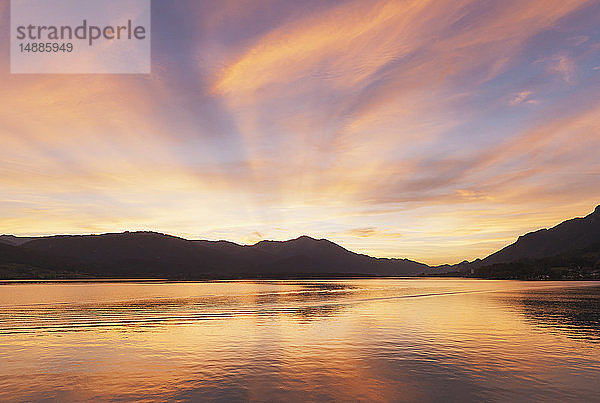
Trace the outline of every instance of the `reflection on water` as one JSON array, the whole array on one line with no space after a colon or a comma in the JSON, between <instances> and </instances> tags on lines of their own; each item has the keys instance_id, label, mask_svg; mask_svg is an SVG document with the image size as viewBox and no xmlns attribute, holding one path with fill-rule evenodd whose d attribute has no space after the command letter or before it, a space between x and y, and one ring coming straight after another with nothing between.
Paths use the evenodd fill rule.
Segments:
<instances>
[{"instance_id":1,"label":"reflection on water","mask_svg":"<svg viewBox=\"0 0 600 403\"><path fill-rule=\"evenodd\" d=\"M600 301L598 288L586 288L572 289L567 293L563 292L557 292L553 289L547 290L537 290L520 293L515 299L520 304L527 319L548 331L563 333L573 338L587 340L596 343L600 342Z\"/></svg>"},{"instance_id":2,"label":"reflection on water","mask_svg":"<svg viewBox=\"0 0 600 403\"><path fill-rule=\"evenodd\" d=\"M583 282L536 282L417 279L356 279L352 280L256 281L192 283L94 283L0 284L0 400L134 400L301 400L427 401L502 400L561 400L585 401L598 400L600 368L600 285Z\"/></svg>"}]
</instances>

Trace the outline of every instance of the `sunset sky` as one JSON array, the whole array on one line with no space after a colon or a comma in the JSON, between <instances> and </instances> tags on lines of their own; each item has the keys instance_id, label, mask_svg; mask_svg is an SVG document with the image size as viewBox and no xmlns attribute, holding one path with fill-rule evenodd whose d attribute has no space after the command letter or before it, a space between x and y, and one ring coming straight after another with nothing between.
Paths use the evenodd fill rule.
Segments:
<instances>
[{"instance_id":1,"label":"sunset sky","mask_svg":"<svg viewBox=\"0 0 600 403\"><path fill-rule=\"evenodd\" d=\"M591 212L600 201L600 1L570 0L293 1L257 0L240 1L154 0L152 8L152 75L18 75L9 73L9 0L0 0L0 175L0 233L20 235L71 234L150 230L196 239L225 239L241 243L294 238L303 234L332 240L351 250L382 257L405 257L433 265L483 257L515 240L518 235Z\"/></svg>"}]
</instances>

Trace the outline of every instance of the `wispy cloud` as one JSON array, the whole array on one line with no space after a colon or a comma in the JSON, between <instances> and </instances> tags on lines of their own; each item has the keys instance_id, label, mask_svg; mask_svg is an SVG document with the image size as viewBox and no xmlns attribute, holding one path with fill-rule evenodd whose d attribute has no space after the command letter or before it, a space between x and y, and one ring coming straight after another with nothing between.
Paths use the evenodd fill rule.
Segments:
<instances>
[{"instance_id":1,"label":"wispy cloud","mask_svg":"<svg viewBox=\"0 0 600 403\"><path fill-rule=\"evenodd\" d=\"M518 105L524 103L531 104L535 104L539 102L537 100L532 98L533 93L530 91L523 91L514 95L514 97L509 101L510 105Z\"/></svg>"},{"instance_id":2,"label":"wispy cloud","mask_svg":"<svg viewBox=\"0 0 600 403\"><path fill-rule=\"evenodd\" d=\"M354 237L365 238L392 238L398 240L402 237L402 233L393 230L387 229L382 229L374 227L360 227L358 228L353 228L347 231L346 230L346 234Z\"/></svg>"},{"instance_id":3,"label":"wispy cloud","mask_svg":"<svg viewBox=\"0 0 600 403\"><path fill-rule=\"evenodd\" d=\"M566 55L554 55L548 63L548 71L556 74L560 75L564 81L568 83L572 83L575 81L577 73L577 68L574 60L570 57Z\"/></svg>"}]
</instances>

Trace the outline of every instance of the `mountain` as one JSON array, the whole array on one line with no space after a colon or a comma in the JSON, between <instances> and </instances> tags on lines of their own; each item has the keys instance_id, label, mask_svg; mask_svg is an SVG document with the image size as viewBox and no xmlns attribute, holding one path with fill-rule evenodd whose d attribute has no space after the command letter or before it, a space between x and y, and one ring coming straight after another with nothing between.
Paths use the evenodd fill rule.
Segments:
<instances>
[{"instance_id":1,"label":"mountain","mask_svg":"<svg viewBox=\"0 0 600 403\"><path fill-rule=\"evenodd\" d=\"M600 205L587 217L568 220L552 228L539 230L522 236L514 243L480 260L431 268L426 265L405 259L380 259L352 252L326 239L316 239L306 236L286 241L262 241L254 245L242 245L225 241L190 240L153 232L131 232L97 235L60 236L26 238L4 235L0 236L0 278L147 278L192 279L262 278L352 276L395 276L438 275L442 274L485 278L554 279L600 278Z\"/></svg>"},{"instance_id":2,"label":"mountain","mask_svg":"<svg viewBox=\"0 0 600 403\"><path fill-rule=\"evenodd\" d=\"M159 278L182 279L276 277L380 275L410 276L421 274L429 269L427 265L403 259L379 259L351 252L336 244L324 239L318 240L306 236L283 242L263 241L251 246L245 246L225 241L188 240L173 236L151 232L126 232L113 234L68 236L64 235L34 238L0 237L0 277L14 278L51 277L53 272L60 272L62 277L137 278Z\"/></svg>"},{"instance_id":3,"label":"mountain","mask_svg":"<svg viewBox=\"0 0 600 403\"><path fill-rule=\"evenodd\" d=\"M479 265L487 265L501 263L508 263L522 259L536 259L564 254L586 248L596 243L600 243L600 206L597 206L594 212L583 218L576 218L565 221L550 229L542 229L522 236L514 243L492 254L481 261Z\"/></svg>"},{"instance_id":4,"label":"mountain","mask_svg":"<svg viewBox=\"0 0 600 403\"><path fill-rule=\"evenodd\" d=\"M127 232L119 234L87 235L83 236L57 236L38 238L29 241L19 246L23 249L49 256L56 256L80 267L87 273L103 277L107 276L122 277L169 277L173 275L188 276L200 275L204 273L218 272L221 266L235 267L236 261L225 253L173 236L149 232Z\"/></svg>"},{"instance_id":5,"label":"mountain","mask_svg":"<svg viewBox=\"0 0 600 403\"><path fill-rule=\"evenodd\" d=\"M29 241L35 239L33 238L21 237L17 237L13 235L0 235L0 243L17 246L21 245Z\"/></svg>"},{"instance_id":6,"label":"mountain","mask_svg":"<svg viewBox=\"0 0 600 403\"><path fill-rule=\"evenodd\" d=\"M404 259L388 259L376 258L352 252L326 239L318 240L305 236L295 239L281 242L273 241L262 241L252 247L257 250L273 257L269 264L271 272L276 272L278 267L283 267L286 271L298 273L307 271L315 273L325 270L330 273L344 273L390 275L415 275L423 273L429 269L427 265Z\"/></svg>"},{"instance_id":7,"label":"mountain","mask_svg":"<svg viewBox=\"0 0 600 403\"><path fill-rule=\"evenodd\" d=\"M454 265L446 265L435 267L429 275L439 275L483 278L532 280L541 279L569 280L580 279L600 279L600 205L594 212L583 218L576 218L565 221L549 229L543 229L520 236L516 242L494 253L483 259L478 259L472 262L464 262Z\"/></svg>"}]
</instances>

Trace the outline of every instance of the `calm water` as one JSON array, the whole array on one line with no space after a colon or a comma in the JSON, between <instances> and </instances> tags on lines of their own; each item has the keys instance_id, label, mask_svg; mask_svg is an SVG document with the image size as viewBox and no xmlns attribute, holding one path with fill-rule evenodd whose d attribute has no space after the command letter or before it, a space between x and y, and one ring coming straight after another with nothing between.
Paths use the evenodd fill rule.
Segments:
<instances>
[{"instance_id":1,"label":"calm water","mask_svg":"<svg viewBox=\"0 0 600 403\"><path fill-rule=\"evenodd\" d=\"M58 400L62 401L107 400L196 401L200 400L309 401L321 400L408 401L600 401L600 284L579 282L536 282L416 279L379 279L375 280L223 282L203 283L107 283L0 284L0 401Z\"/></svg>"}]
</instances>

